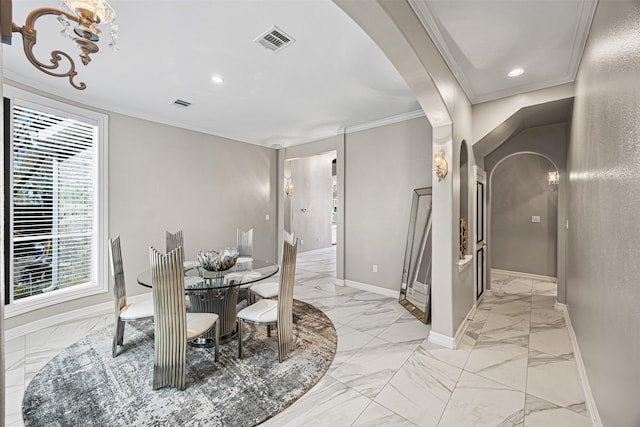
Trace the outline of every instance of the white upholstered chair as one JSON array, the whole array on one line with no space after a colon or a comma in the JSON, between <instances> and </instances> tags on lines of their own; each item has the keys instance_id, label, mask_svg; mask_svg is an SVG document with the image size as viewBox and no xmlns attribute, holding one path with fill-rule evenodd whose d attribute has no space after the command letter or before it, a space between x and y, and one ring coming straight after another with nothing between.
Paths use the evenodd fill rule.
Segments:
<instances>
[{"instance_id":1,"label":"white upholstered chair","mask_svg":"<svg viewBox=\"0 0 640 427\"><path fill-rule=\"evenodd\" d=\"M297 240L293 245L285 242L284 247L279 290L277 300L265 299L259 301L238 312L238 350L239 358L243 359L243 344L242 339L243 323L248 322L254 324L267 326L267 333L270 337L271 326L277 326L278 349L280 362L284 361L288 352L293 348L293 316L292 312L293 300L293 291L295 274L297 250Z\"/></svg>"},{"instance_id":2,"label":"white upholstered chair","mask_svg":"<svg viewBox=\"0 0 640 427\"><path fill-rule=\"evenodd\" d=\"M113 289L115 304L115 328L112 352L112 357L116 357L118 353L118 346L123 344L125 322L151 318L154 317L152 293L145 294L144 299L135 302L127 303L126 292L126 287L124 275L120 241L120 236L110 240L110 254L111 268L114 279L114 285Z\"/></svg>"},{"instance_id":3,"label":"white upholstered chair","mask_svg":"<svg viewBox=\"0 0 640 427\"><path fill-rule=\"evenodd\" d=\"M274 281L269 282L261 282L250 286L250 292L255 295L263 299L268 299L278 297L279 283ZM295 237L293 232L289 233L285 229L283 233L285 243L294 244ZM252 300L255 298L251 298Z\"/></svg>"},{"instance_id":4,"label":"white upholstered chair","mask_svg":"<svg viewBox=\"0 0 640 427\"><path fill-rule=\"evenodd\" d=\"M165 255L150 247L150 262L152 271L153 299L155 313L154 320L155 331L154 336L154 367L153 390L168 386L175 387L181 390L185 389L186 359L186 350L187 342L201 337L215 325L215 360L219 361L219 332L218 315L211 313L186 313L186 305L184 295L185 290L184 283L183 248L180 246Z\"/></svg>"}]
</instances>

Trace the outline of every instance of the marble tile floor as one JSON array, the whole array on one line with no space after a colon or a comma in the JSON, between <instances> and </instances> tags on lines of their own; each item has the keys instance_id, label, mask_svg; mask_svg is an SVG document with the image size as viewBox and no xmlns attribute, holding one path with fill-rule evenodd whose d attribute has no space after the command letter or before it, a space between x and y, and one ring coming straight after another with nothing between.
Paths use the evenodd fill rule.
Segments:
<instances>
[{"instance_id":1,"label":"marble tile floor","mask_svg":"<svg viewBox=\"0 0 640 427\"><path fill-rule=\"evenodd\" d=\"M590 426L576 364L562 312L553 309L556 288L554 283L494 274L492 285L471 321L458 350L445 349L426 341L430 326L421 323L400 306L395 299L335 284L335 247L298 254L295 297L315 305L327 313L338 331L338 350L331 368L315 387L290 407L262 425L271 426ZM6 342L6 426L21 426L21 401L25 388L33 377L52 357L89 332L110 325L114 316L110 314L50 327Z\"/></svg>"}]
</instances>

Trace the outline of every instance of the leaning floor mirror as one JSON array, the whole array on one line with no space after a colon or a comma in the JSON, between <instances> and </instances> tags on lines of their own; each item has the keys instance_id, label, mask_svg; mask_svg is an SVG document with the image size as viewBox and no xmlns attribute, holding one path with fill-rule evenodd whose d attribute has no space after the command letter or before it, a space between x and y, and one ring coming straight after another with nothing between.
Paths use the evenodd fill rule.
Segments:
<instances>
[{"instance_id":1,"label":"leaning floor mirror","mask_svg":"<svg viewBox=\"0 0 640 427\"><path fill-rule=\"evenodd\" d=\"M407 239L399 302L403 306L425 324L429 322L430 312L432 249L431 227L432 219L432 188L420 188L414 190L413 194Z\"/></svg>"}]
</instances>

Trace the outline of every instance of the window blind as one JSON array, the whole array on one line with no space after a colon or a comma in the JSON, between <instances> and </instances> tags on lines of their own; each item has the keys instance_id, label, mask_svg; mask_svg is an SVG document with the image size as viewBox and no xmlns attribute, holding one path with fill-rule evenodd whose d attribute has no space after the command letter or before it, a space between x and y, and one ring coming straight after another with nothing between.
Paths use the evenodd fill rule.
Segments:
<instances>
[{"instance_id":1,"label":"window blind","mask_svg":"<svg viewBox=\"0 0 640 427\"><path fill-rule=\"evenodd\" d=\"M20 105L14 103L12 121L12 226L13 300L95 281L97 240L97 160L98 126Z\"/></svg>"}]
</instances>

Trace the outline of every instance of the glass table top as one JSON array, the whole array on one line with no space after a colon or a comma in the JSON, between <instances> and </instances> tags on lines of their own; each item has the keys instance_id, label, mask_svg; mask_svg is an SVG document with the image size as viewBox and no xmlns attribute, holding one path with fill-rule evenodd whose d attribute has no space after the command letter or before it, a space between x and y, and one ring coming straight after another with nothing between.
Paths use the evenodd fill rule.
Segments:
<instances>
[{"instance_id":1,"label":"glass table top","mask_svg":"<svg viewBox=\"0 0 640 427\"><path fill-rule=\"evenodd\" d=\"M262 280L275 275L279 270L278 264L269 261L251 258L239 258L235 265L231 269L220 272L209 271L204 269L197 261L185 261L185 290L190 291L233 287L248 284ZM152 277L150 269L141 273L137 279L138 283L146 287L152 287Z\"/></svg>"}]
</instances>

